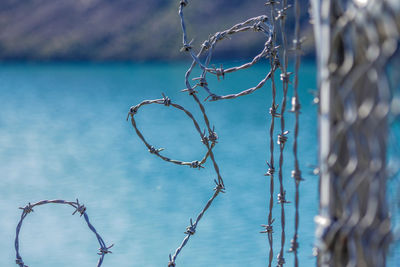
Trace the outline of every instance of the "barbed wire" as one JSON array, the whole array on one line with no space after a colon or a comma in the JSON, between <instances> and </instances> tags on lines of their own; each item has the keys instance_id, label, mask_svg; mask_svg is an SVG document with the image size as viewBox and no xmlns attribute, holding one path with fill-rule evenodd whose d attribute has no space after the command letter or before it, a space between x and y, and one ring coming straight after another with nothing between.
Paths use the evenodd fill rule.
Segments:
<instances>
[{"instance_id":1,"label":"barbed wire","mask_svg":"<svg viewBox=\"0 0 400 267\"><path fill-rule=\"evenodd\" d=\"M137 134L146 146L151 154L153 154L168 162L174 163L174 164L190 166L192 168L204 168L202 165L205 163L217 141L218 137L214 130L207 136L204 131L202 132L198 123L192 114L187 110L178 104L172 103L171 99L163 94L163 98L154 100L146 100L137 105L130 108L127 119L131 116L131 121L134 128ZM208 148L206 155L200 161L198 160L187 162L176 160L171 159L160 154L160 152L164 150L164 148L160 148L156 149L146 141L143 135L138 128L135 121L134 116L143 105L158 104L163 105L167 107L171 106L175 108L183 111L192 120L194 125L200 136L202 143Z\"/></svg>"},{"instance_id":2,"label":"barbed wire","mask_svg":"<svg viewBox=\"0 0 400 267\"><path fill-rule=\"evenodd\" d=\"M204 131L202 132L198 123L192 114L180 105L174 103L167 97L164 94L162 99L150 100L146 100L135 106L131 107L128 115L128 119L130 115L132 124L137 134L147 147L150 153L154 154L166 161L169 162L184 166L189 166L192 168L202 168L208 157L213 161L214 167L218 177L218 180L214 180L215 184L214 193L211 199L207 203L194 222L190 218L190 226L188 226L185 232L186 236L180 246L176 250L173 256L169 255L170 260L167 266L175 266L175 262L177 257L183 248L187 243L190 237L195 234L196 229L199 222L205 213L219 193L225 193L225 189L222 178L220 174L219 169L212 151L213 148L217 142L218 136L215 131L214 127L211 129L208 118L203 107L196 97L198 103L202 108L203 115L209 130L209 134L207 137ZM184 162L177 160L173 160L160 154L161 149L156 149L147 142L137 126L135 121L134 116L142 106L151 104L159 104L167 106L171 106L177 109L184 111L186 115L192 119L193 123L201 138L201 142L207 147L207 153L201 161Z\"/></svg>"},{"instance_id":3,"label":"barbed wire","mask_svg":"<svg viewBox=\"0 0 400 267\"><path fill-rule=\"evenodd\" d=\"M293 88L294 94L292 98L292 107L290 111L295 114L294 139L293 144L294 165L294 169L292 172L292 178L294 178L295 186L295 205L294 228L294 233L293 237L291 241L291 246L289 252L294 252L294 266L297 267L299 266L298 252L299 245L298 240L299 218L299 201L300 197L299 192L299 185L302 180L302 177L299 165L298 153L298 149L299 119L300 109L301 107L298 92L298 81L301 53L301 44L302 42L300 38L300 8L299 1L295 0L295 17L295 25L294 38L293 42L294 46L293 51L295 51L295 61L294 84Z\"/></svg>"},{"instance_id":4,"label":"barbed wire","mask_svg":"<svg viewBox=\"0 0 400 267\"><path fill-rule=\"evenodd\" d=\"M202 168L208 157L213 161L214 167L218 177L218 180L214 180L215 184L214 193L203 209L198 215L193 224L193 219L190 219L190 226L187 227L185 232L186 236L180 246L178 247L173 255L169 254L169 261L168 266L175 266L175 262L177 257L192 235L194 235L198 224L201 219L219 193L225 193L225 189L222 178L220 174L219 169L212 151L213 148L217 142L218 136L215 131L214 127L211 129L209 121L204 108L194 93L193 94L192 94L200 107L209 132L209 136L206 136L205 131L202 132L198 123L191 113L183 107L172 102L171 99L163 95L163 99L150 100L146 100L135 106L131 107L128 114L128 118L131 117L132 124L137 134L149 150L149 152L156 155L165 161L184 166L189 166L192 168ZM202 142L207 148L207 153L201 161L184 162L177 160L173 160L160 154L163 149L156 149L147 142L137 126L135 121L134 116L142 106L151 104L160 104L168 107L171 106L177 109L184 111L187 116L191 118L195 127L199 134Z\"/></svg>"},{"instance_id":5,"label":"barbed wire","mask_svg":"<svg viewBox=\"0 0 400 267\"><path fill-rule=\"evenodd\" d=\"M24 263L19 251L19 236L23 221L29 213L33 212L34 207L43 205L48 204L60 204L69 205L75 208L75 210L71 215L78 213L83 216L90 230L95 234L98 241L100 245L100 248L98 254L100 257L96 266L99 267L102 265L105 254L113 253L109 249L115 245L107 246L92 224L90 223L89 218L86 212L86 207L82 204L79 203L78 199L76 199L76 202L72 202L63 200L44 200L37 202L33 204L29 203L24 207L19 207L22 211L21 217L16 229L15 247L16 253L16 264L22 267L28 267Z\"/></svg>"},{"instance_id":6,"label":"barbed wire","mask_svg":"<svg viewBox=\"0 0 400 267\"><path fill-rule=\"evenodd\" d=\"M180 17L182 32L182 46L181 51L189 54L192 62L185 74L185 82L186 88L181 91L189 94L197 104L203 116L204 122L208 131L208 138L205 131L201 131L199 124L190 112L176 103L172 103L170 99L164 95L162 99L146 100L131 108L128 114L136 133L151 153L168 162L195 168L202 168L208 158L212 161L218 178L215 182L214 194L200 213L194 223L190 218L190 224L185 231L186 236L173 255L170 254L168 266L176 266L176 258L196 230L198 223L219 193L225 190L224 184L212 150L218 137L215 132L215 127L211 127L210 121L203 105L198 98L196 88L201 86L208 95L204 100L215 101L227 99L231 99L250 94L261 88L270 80L272 84L272 106L269 111L272 117L270 129L270 159L267 163L269 167L267 174L271 176L270 185L270 204L267 225L261 225L266 229L261 233L268 233L268 237L270 249L269 256L269 266L271 266L273 258L273 231L272 224L275 220L272 216L274 197L274 139L274 119L281 119L281 131L277 141L280 146L279 172L280 190L278 196L278 201L281 205L281 221L282 225L281 244L281 250L278 256L278 266L284 265L283 250L285 239L285 213L283 205L289 202L285 198L286 192L283 187L283 152L288 133L285 129L284 113L285 111L290 72L287 72L288 63L286 34L282 32L282 48L276 45L276 35L275 20L279 20L281 24L281 31L285 30L286 11L290 6L284 1L280 10L274 6L279 2L271 0L266 4L271 6L271 17L269 18L265 15L254 17L237 24L226 30L216 33L203 42L200 49L197 53L192 45L193 40L189 42L184 16L184 9L190 3L186 0L180 0L178 12ZM173 160L159 153L164 149L162 148L155 149L145 138L137 126L134 116L143 105L159 104L176 108L185 112L187 116L191 118L197 131L200 135L202 143L207 147L207 152L201 161L187 161ZM263 49L250 61L241 65L225 69L222 65L218 68L210 64L214 50L218 42L227 39L232 35L247 31L251 31L263 33L266 39ZM219 80L227 74L252 67L263 58L269 59L270 70L262 80L255 86L234 94L218 95L209 88L207 74L214 75ZM281 105L281 112L277 113L279 106L276 102L276 86L274 78L274 74L279 68L281 72L280 77L282 81L284 94ZM201 76L191 79L191 75L196 65L201 69ZM283 65L281 65L278 52L280 48L283 52ZM204 62L199 58L205 56ZM191 80L195 83L192 87Z\"/></svg>"},{"instance_id":7,"label":"barbed wire","mask_svg":"<svg viewBox=\"0 0 400 267\"><path fill-rule=\"evenodd\" d=\"M260 225L266 229L260 232L263 233L268 233L269 251L268 262L268 266L271 267L274 255L273 254L273 222L276 220L273 218L274 194L274 176L275 172L274 161L274 146L275 142L274 138L275 118L280 118L281 116L277 110L279 106L276 102L275 66L279 66L279 61L277 47L275 46L276 42L276 32L273 30L271 40L271 46L273 50L269 59L270 67L272 71L271 73L272 101L271 107L269 111L271 118L269 134L270 142L270 159L267 163L268 167L268 171L265 175L270 177L270 184L269 188L270 192L269 206L268 217L268 223L265 225ZM270 7L270 17L275 18L275 1L270 1L265 4ZM275 24L275 19L272 19L272 25L273 29L276 29Z\"/></svg>"},{"instance_id":8,"label":"barbed wire","mask_svg":"<svg viewBox=\"0 0 400 267\"><path fill-rule=\"evenodd\" d=\"M268 17L264 15L251 18L241 23L236 24L229 29L221 32L217 32L208 39L204 41L198 54L197 55L193 52L194 48L187 41L187 36L183 13L183 8L189 3L186 1L181 1L179 9L183 34L183 46L181 50L188 52L193 60L193 63L187 72L185 77L186 89L182 90L192 93L195 88L199 86L203 88L208 94L205 100L210 99L210 101L214 101L226 99L231 99L250 94L264 86L267 81L271 78L271 74L274 70L275 66L267 74L256 86L242 91L236 94L232 94L221 96L214 93L210 90L206 77L206 72L215 75L219 79L220 77L224 78L226 73L231 73L251 67L265 57L270 56L274 49L271 45L271 37L274 29L270 23L268 23ZM265 34L267 40L262 51L249 62L239 66L223 69L222 64L219 69L215 67L209 68L208 66L211 60L213 52L217 43L222 40L229 38L230 35L251 30L257 32L261 32ZM198 81L196 85L192 87L189 81L189 77L196 64L198 64L203 72L201 76L192 80ZM206 59L204 64L201 63L200 56L207 51Z\"/></svg>"},{"instance_id":9,"label":"barbed wire","mask_svg":"<svg viewBox=\"0 0 400 267\"><path fill-rule=\"evenodd\" d=\"M285 263L284 252L285 241L286 237L285 228L286 221L285 220L285 209L284 205L290 202L286 200L286 191L284 188L283 178L283 174L284 152L285 144L288 138L289 131L285 130L285 119L284 115L286 107L287 101L287 96L288 86L290 81L290 77L291 73L287 72L288 65L287 44L287 37L285 31L286 14L286 10L290 7L287 3L287 0L282 1L281 9L278 10L275 19L280 21L280 28L282 37L282 53L283 63L279 64L281 71L280 78L282 82L283 95L282 99L280 115L281 128L281 132L278 136L278 142L280 150L279 163L279 170L278 175L280 187L279 186L278 202L281 207L281 243L280 250L277 256L277 265L282 267Z\"/></svg>"}]
</instances>

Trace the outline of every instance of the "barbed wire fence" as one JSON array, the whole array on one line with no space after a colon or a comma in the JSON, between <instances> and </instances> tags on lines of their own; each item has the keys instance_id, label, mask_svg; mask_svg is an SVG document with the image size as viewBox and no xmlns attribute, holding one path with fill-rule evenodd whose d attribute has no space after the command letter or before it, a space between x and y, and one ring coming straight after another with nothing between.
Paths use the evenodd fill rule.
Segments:
<instances>
[{"instance_id":1,"label":"barbed wire fence","mask_svg":"<svg viewBox=\"0 0 400 267\"><path fill-rule=\"evenodd\" d=\"M78 199L76 199L76 202L72 202L63 200L44 200L37 202L33 204L29 203L24 207L19 207L22 211L21 217L16 229L15 247L16 253L16 264L20 267L29 267L25 265L19 250L19 236L22 224L27 215L34 212L33 208L39 206L47 204L60 204L72 206L76 210L71 214L74 215L77 213L83 216L90 230L95 234L98 241L100 245L100 248L98 254L100 257L97 264L97 267L100 267L106 254L113 253L109 250L115 245L107 246L102 238L98 233L92 224L90 223L89 218L86 212L86 207L82 204L79 203Z\"/></svg>"},{"instance_id":2,"label":"barbed wire fence","mask_svg":"<svg viewBox=\"0 0 400 267\"><path fill-rule=\"evenodd\" d=\"M302 54L301 46L304 39L301 39L300 32L300 5L298 0L295 0L295 27L293 44L294 46L295 55L294 78L293 95L291 103L292 103L291 112L295 113L294 138L293 145L294 165L294 169L292 172L292 178L294 178L295 186L295 205L294 228L294 233L293 237L291 241L291 246L289 251L294 253L294 266L297 267L299 266L298 252L299 245L298 241L299 223L299 212L300 190L299 186L301 181L303 181L299 164L298 153L298 146L299 124L299 118L301 106L299 98L298 88L299 80L299 71L301 60L301 52Z\"/></svg>"},{"instance_id":3,"label":"barbed wire fence","mask_svg":"<svg viewBox=\"0 0 400 267\"><path fill-rule=\"evenodd\" d=\"M271 117L270 136L271 156L267 173L270 177L270 204L267 225L261 225L266 229L261 233L267 233L270 247L269 260L270 267L273 260L273 250L272 223L276 220L272 218L274 183L274 158L273 151L275 141L280 145L279 167L279 179L280 187L277 202L281 204L281 247L277 258L279 267L284 264L285 226L285 213L284 204L290 203L286 199L286 192L283 185L283 171L284 149L289 131L285 130L285 120L284 116L291 73L287 72L288 64L288 58L287 37L285 31L286 11L290 7L285 0L281 3L272 0L267 3L270 7L270 18L264 15L251 18L224 31L216 33L203 42L200 51L196 54L194 49L188 41L183 11L188 4L188 0L180 0L179 5L179 14L181 22L183 37L183 46L181 51L189 53L192 63L185 75L186 88L182 90L190 95L198 106L202 114L206 129L202 131L199 124L192 114L182 106L173 102L163 94L163 98L154 100L146 100L137 105L130 108L127 119L131 118L131 122L137 134L151 153L168 162L197 169L203 168L208 158L212 161L216 175L214 192L194 222L190 218L190 223L185 232L186 236L173 255L170 254L168 266L175 266L176 258L187 243L190 237L195 234L198 223L219 193L225 193L225 186L216 160L213 151L218 139L214 126L212 127L204 106L197 96L196 87L201 87L209 94L204 100L216 101L220 100L231 99L250 94L263 87L267 81L271 79L273 104L270 110ZM182 111L192 120L195 127L200 136L202 143L207 147L207 153L201 160L187 161L174 160L161 154L164 148L156 148L149 144L137 126L134 116L143 105L160 104L168 107L172 107ZM249 62L232 68L224 69L222 65L218 68L209 66L212 58L213 52L218 42L228 39L231 35L248 31L252 31L261 33L267 38L262 51ZM223 78L228 74L251 67L265 58L269 58L270 70L262 80L255 86L235 94L217 95L209 89L206 74L215 75L218 79ZM33 212L34 207L47 204L65 204L76 208L74 214L78 212L83 216L89 227L95 234L100 246L98 267L102 265L105 254L111 253L110 249L113 245L107 247L104 241L90 222L84 206L78 202L70 202L62 200L44 200L33 204L29 204L22 208L23 212L17 226L15 243L16 255L16 263L21 267L26 267L19 252L19 236L23 221L29 213ZM293 152L296 158L294 176L297 184L300 180L300 174L297 157L297 145L299 105L297 90L297 76L299 60L297 55L296 68L295 95L292 100L293 106L291 111L296 112L295 141ZM276 102L276 90L275 73L279 69L283 88L283 94L280 113L277 112L279 106ZM295 254L297 267L297 252L298 206L298 188L296 188L296 230L291 249ZM197 83L192 87L190 80L190 76L197 64L203 73L199 77L191 79ZM275 140L273 136L275 119L281 119L281 132ZM282 43L281 48L277 43L277 25L276 21L280 21ZM297 34L295 40L296 50L300 49L298 31L299 18L296 19ZM200 56L207 54L204 63L200 61ZM298 10L294 15L299 16Z\"/></svg>"},{"instance_id":4,"label":"barbed wire fence","mask_svg":"<svg viewBox=\"0 0 400 267\"><path fill-rule=\"evenodd\" d=\"M274 49L269 58L270 67L273 70L271 74L271 88L272 100L271 107L269 111L271 118L269 135L270 141L270 151L269 149L270 158L269 163L267 160L268 170L265 175L270 177L270 184L269 188L270 192L269 206L268 217L268 225L260 225L266 229L260 233L268 233L269 249L268 266L271 267L274 255L273 254L273 225L272 225L275 220L272 216L273 216L274 199L274 176L275 172L274 161L274 146L275 142L274 138L275 118L278 119L282 116L277 112L279 104L276 103L276 92L275 75L275 71L274 66L278 64L279 60L277 57L277 52L275 44L276 42L276 34L273 32L271 40L271 47ZM275 17L275 6L276 2L271 1L265 4L270 7L270 19ZM275 28L275 20L273 19L271 21L274 30Z\"/></svg>"},{"instance_id":5,"label":"barbed wire fence","mask_svg":"<svg viewBox=\"0 0 400 267\"><path fill-rule=\"evenodd\" d=\"M200 50L196 53L192 44L193 40L189 42L183 11L190 3L186 0L180 0L179 5L179 13L182 30L182 46L181 51L189 54L192 62L185 75L185 82L186 88L181 92L187 92L198 106L203 116L206 129L202 131L198 122L190 112L180 105L175 103L163 94L163 98L152 100L146 100L130 108L127 119L131 118L131 122L136 133L146 146L149 152L168 162L193 168L202 168L209 157L213 163L217 177L214 193L194 222L190 218L190 224L185 231L186 236L173 255L170 254L168 266L176 266L177 257L187 243L190 237L195 233L198 223L219 193L226 190L213 151L218 139L214 125L212 128L204 106L200 101L195 89L202 88L208 95L204 100L215 101L231 99L250 94L261 88L271 79L272 105L269 111L271 115L270 130L270 159L267 163L268 167L267 176L270 176L270 197L267 223L261 226L266 229L260 233L268 233L269 251L268 265L271 266L273 261L273 229L272 225L275 220L272 216L274 200L274 142L278 144L280 149L279 158L279 169L278 173L279 183L278 203L281 207L280 219L281 223L280 250L277 256L277 264L282 267L285 263L284 254L286 233L285 232L285 210L284 205L291 202L286 200L286 192L283 181L284 159L284 150L289 132L285 127L285 115L291 72L288 72L288 53L287 36L285 26L287 11L291 6L285 0L281 3L273 0L266 3L270 10L270 17L264 15L251 18L228 29L214 34L202 43ZM207 147L207 153L202 160L188 161L173 160L161 154L162 148L154 148L145 138L138 128L134 117L142 106L150 104L159 104L167 107L171 106L184 112L192 121L201 138L201 142ZM262 51L249 62L235 67L224 69L222 65L218 68L210 65L214 50L219 42L229 38L229 36L246 31L260 32L265 36L266 40ZM301 49L300 32L300 4L296 1L294 16L296 17L294 48L296 55L294 95L292 99L292 106L291 110L295 115L293 154L295 158L295 165L292 173L295 183L295 206L296 212L294 218L295 231L289 251L294 253L295 261L295 266L299 266L297 252L298 247L299 207L299 183L302 179L297 154L297 143L299 124L300 104L297 90L298 86L298 73L300 62ZM270 67L265 77L254 86L235 94L219 95L210 89L207 80L207 74L213 75L220 79L231 73L251 67L263 59L268 59ZM275 73L278 69L280 73L280 79L282 83L283 93L280 110L276 98L276 89ZM197 65L201 71L200 77L193 78L194 86L190 83L191 74ZM274 139L275 119L279 119L281 124L281 133ZM281 45L277 44L277 35L281 30ZM204 63L199 57L205 56ZM276 29L279 23L280 29Z\"/></svg>"},{"instance_id":6,"label":"barbed wire fence","mask_svg":"<svg viewBox=\"0 0 400 267\"><path fill-rule=\"evenodd\" d=\"M387 138L392 115L394 123L400 121L396 108L400 101L392 96L394 92L390 87L384 66L399 46L400 18L400 4L393 0L339 0L313 0L313 16L319 69L320 125L320 213L317 219L317 266L385 266L388 246L400 233L393 233L387 200L386 188L388 175L387 160L388 145ZM289 250L294 256L294 266L299 266L298 251L300 183L302 179L298 155L298 142L300 106L298 88L298 76L301 52L300 23L300 8L298 0L294 1L295 26L293 48L289 49L286 28L287 12L291 7L286 0L279 2L271 0L266 3L269 8L270 16L264 15L251 18L228 29L214 34L204 41L197 53L188 38L183 11L190 3L186 0L180 0L179 7L183 44L181 51L189 55L192 62L185 75L185 91L193 99L201 112L205 126L204 131L191 112L162 93L162 98L144 101L130 108L128 116L136 133L151 153L167 162L196 169L204 168L208 158L212 161L216 177L214 192L195 220L191 219L181 244L169 258L168 267L175 267L178 256L196 231L198 224L219 194L225 192L225 185L213 151L219 138L198 95L197 88L203 88L207 95L206 100L213 102L235 98L253 93L271 81L271 97L269 137L269 156L267 176L269 176L269 207L267 213L267 224L262 225L263 232L267 234L269 247L268 266L272 266L274 254L273 218L275 183L275 162L274 151L275 141L279 146L278 176L279 190L277 198L280 209L281 234L279 238L280 246L276 259L277 266L285 266L286 216L285 205L289 203L284 185L285 147L289 134L285 119L289 86L292 73L288 71L289 60L288 53L291 49L295 53L293 94L290 111L295 115L293 145L294 169L291 174L294 181L294 233ZM192 121L207 151L202 159L191 161L174 160L161 153L165 148L156 148L148 142L138 127L135 118L141 107L153 104L164 105L184 112ZM260 53L247 63L226 69L210 65L217 44L235 34L252 31L263 34L266 41ZM223 79L229 74L251 67L266 58L270 67L264 78L253 87L234 94L218 95L208 87L207 74ZM21 218L17 226L15 244L17 266L26 267L19 252L19 236L23 221L34 207L46 204L64 204L72 206L86 221L90 230L94 232L100 245L98 267L103 263L104 256L111 252L101 237L90 223L84 206L79 203L60 200L45 200L23 206ZM277 93L276 70L282 83L282 97L279 108ZM190 79L196 65L201 69L201 76ZM280 122L279 134L274 138L276 120Z\"/></svg>"},{"instance_id":7,"label":"barbed wire fence","mask_svg":"<svg viewBox=\"0 0 400 267\"><path fill-rule=\"evenodd\" d=\"M388 171L387 166L389 121L392 97L385 68L399 44L400 20L400 2L387 0L379 1L369 1L357 0L351 1L313 0L314 26L318 59L320 98L320 173L321 177L320 192L320 213L316 220L318 225L317 234L317 266L385 266L388 247L394 239L387 199L387 187Z\"/></svg>"}]
</instances>

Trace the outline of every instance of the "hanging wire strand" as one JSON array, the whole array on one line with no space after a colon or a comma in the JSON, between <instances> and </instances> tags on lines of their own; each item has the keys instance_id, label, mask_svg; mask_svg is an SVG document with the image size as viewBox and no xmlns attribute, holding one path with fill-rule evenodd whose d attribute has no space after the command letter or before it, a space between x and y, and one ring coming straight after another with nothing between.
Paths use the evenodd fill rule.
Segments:
<instances>
[{"instance_id":1,"label":"hanging wire strand","mask_svg":"<svg viewBox=\"0 0 400 267\"><path fill-rule=\"evenodd\" d=\"M24 207L19 207L22 211L21 217L16 229L15 247L16 253L16 264L20 267L29 267L25 265L21 255L19 251L19 236L22 225L24 220L28 214L34 212L33 208L39 206L47 204L60 204L69 205L76 209L72 214L73 216L77 213L83 216L90 230L95 234L100 246L99 253L100 257L97 264L97 267L100 267L103 262L105 254L113 253L109 249L115 245L107 246L92 224L90 223L89 218L86 212L86 207L82 204L79 203L78 198L75 202L71 202L63 200L43 200L33 204L29 203Z\"/></svg>"},{"instance_id":2,"label":"hanging wire strand","mask_svg":"<svg viewBox=\"0 0 400 267\"><path fill-rule=\"evenodd\" d=\"M190 218L190 226L188 226L185 232L186 236L173 255L169 255L168 267L176 266L176 259L189 240L190 236L194 235L199 222L205 213L219 194L225 192L225 187L219 168L212 150L217 142L218 136L215 131L215 127L211 127L210 121L203 105L198 98L194 89L190 84L189 79L191 72L196 65L199 65L203 72L202 76L198 79L200 85L206 88L207 81L205 80L206 68L201 62L199 58L202 53L209 47L205 42L197 56L194 54L192 44L187 42L187 35L183 12L183 8L188 5L188 0L181 0L179 6L179 13L181 20L181 24L183 35L183 46L181 51L189 53L193 61L185 76L186 89L181 91L187 91L197 104L203 116L204 122L207 128L208 135L200 130L200 127L192 114L181 106L171 102L171 100L164 95L164 99L148 100L144 101L137 105L132 107L131 108L128 114L128 118L131 116L132 125L140 139L141 139L148 149L150 153L154 154L166 161L181 165L187 165L193 168L202 168L208 157L210 158L213 163L214 169L217 175L217 179L214 181L216 185L214 189L214 194L199 214L194 222ZM134 117L140 107L149 104L162 104L166 106L171 106L180 110L184 111L187 116L191 118L197 131L200 135L202 143L207 147L207 153L201 161L186 162L177 160L173 160L160 154L163 149L156 149L147 142L137 126ZM206 62L207 66L211 59L211 49L207 57Z\"/></svg>"},{"instance_id":3,"label":"hanging wire strand","mask_svg":"<svg viewBox=\"0 0 400 267\"><path fill-rule=\"evenodd\" d=\"M286 141L288 132L283 130L284 126L284 120L283 115L285 111L287 90L290 73L287 73L286 38L283 34L285 42L283 47L285 67L281 66L278 53L279 48L276 44L276 37L275 20L285 21L286 3L284 9L276 11L274 6L278 2L271 0L270 3L272 7L270 20L266 15L254 17L235 25L224 31L216 33L203 42L199 51L196 53L191 41L189 42L184 16L184 9L190 3L186 0L180 0L178 11L181 23L182 33L182 46L181 51L186 53L191 57L192 62L185 75L185 82L186 88L181 92L187 92L193 99L201 111L208 134L201 132L199 125L190 112L166 98L153 100L146 100L131 108L128 114L136 133L151 153L168 162L180 165L202 168L208 158L212 161L217 177L213 195L195 221L190 220L190 224L185 231L186 236L173 255L170 254L168 266L176 266L176 258L189 241L190 236L194 234L198 223L219 193L224 192L225 188L221 174L213 152L218 137L211 125L204 106L197 95L196 87L202 87L208 95L204 100L214 101L227 99L231 99L250 94L261 88L272 78L272 89L273 101L270 111L272 118L270 129L270 150L271 154L268 173L271 177L270 190L270 207L267 225L262 225L265 229L262 233L267 233L270 246L269 261L271 267L273 256L273 232L272 225L274 221L272 217L274 184L274 158L273 154L274 144L273 136L275 119L280 117L282 126L282 133L278 135L278 143L281 147L280 166L280 180L281 188L278 198L280 204L287 203L283 189L282 178L283 148ZM148 143L137 126L134 117L140 107L149 104L161 104L174 107L183 111L192 119L195 127L201 137L202 142L207 148L207 152L202 160L189 162L173 160L161 154L162 149L156 149ZM234 67L224 69L222 65L218 68L213 65L210 68L213 52L218 42L227 39L232 35L246 31L261 32L267 38L262 51L247 63ZM255 86L235 94L217 95L210 89L207 80L207 74L216 76L219 80L230 73L249 68L259 62L264 58L269 58L270 70L262 80ZM281 108L281 114L277 112L278 106L276 102L276 87L274 77L274 72L281 67L281 79L284 85L284 97ZM191 85L191 73L197 65L202 71L200 76L192 79L196 84ZM282 205L282 235L283 239L282 246L284 245L284 209ZM199 57L205 56L204 63Z\"/></svg>"},{"instance_id":4,"label":"hanging wire strand","mask_svg":"<svg viewBox=\"0 0 400 267\"><path fill-rule=\"evenodd\" d=\"M236 24L229 29L221 32L217 32L208 39L204 41L200 51L197 55L193 52L194 48L187 41L187 34L184 19L183 8L188 5L188 1L181 1L180 3L179 12L183 34L183 46L181 50L182 51L188 52L193 60L192 64L185 76L186 88L182 91L187 91L191 94L195 93L194 89L198 86L201 86L208 94L206 100L214 101L227 99L231 99L250 94L264 86L266 82L270 79L272 70L255 86L240 92L236 94L232 94L221 96L214 93L208 88L208 84L206 78L206 72L214 75L219 79L220 77L224 78L226 74L234 72L248 68L254 65L263 58L269 56L271 47L270 45L272 33L274 29L268 21L268 17L264 15L251 18L241 23ZM212 68L208 67L211 60L213 51L218 42L228 38L231 35L247 31L263 32L267 39L267 40L262 51L249 62L238 66L227 69L213 67ZM193 79L200 81L193 87L190 85L189 78L191 72L196 65L199 65L203 72L200 77ZM207 54L205 64L201 63L200 56L207 51Z\"/></svg>"},{"instance_id":5,"label":"hanging wire strand","mask_svg":"<svg viewBox=\"0 0 400 267\"><path fill-rule=\"evenodd\" d=\"M293 87L294 95L292 98L292 107L290 111L295 114L294 139L293 144L294 165L294 169L292 172L292 178L294 178L295 186L295 205L294 228L294 234L291 243L290 252L293 252L294 256L294 266L297 267L299 266L298 252L299 244L298 240L299 220L299 201L300 197L299 192L299 185L302 180L301 171L300 171L298 155L298 140L299 126L300 102L298 92L298 83L301 53L300 26L300 8L299 1L295 0L295 21L294 42L293 40L295 55L295 62L294 85Z\"/></svg>"},{"instance_id":6,"label":"hanging wire strand","mask_svg":"<svg viewBox=\"0 0 400 267\"><path fill-rule=\"evenodd\" d=\"M281 132L278 136L278 143L280 146L279 169L279 175L278 173L280 188L279 186L278 202L281 206L281 243L280 250L277 256L277 265L282 267L285 263L284 252L285 241L286 237L285 230L285 209L284 205L289 202L286 199L286 192L284 188L283 175L284 152L285 144L288 138L287 135L290 132L285 130L285 120L284 115L286 107L288 86L291 73L287 72L288 63L287 48L287 37L285 32L286 12L289 7L286 0L282 1L281 9L278 10L275 19L280 21L281 32L282 36L282 57L284 63L280 64L281 72L280 78L282 82L283 92L283 96L281 106L280 118L281 126Z\"/></svg>"},{"instance_id":7,"label":"hanging wire strand","mask_svg":"<svg viewBox=\"0 0 400 267\"><path fill-rule=\"evenodd\" d=\"M266 229L260 233L267 233L268 235L269 248L268 263L268 267L271 267L274 255L273 254L273 223L275 219L273 217L274 195L274 176L275 172L274 161L274 145L275 141L274 138L275 118L280 118L280 115L277 111L279 105L276 102L276 95L275 72L276 66L278 66L277 62L279 62L277 50L275 46L276 42L275 20L272 18L272 27L274 30L271 35L271 44L270 42L271 50L270 56L269 58L271 71L272 101L271 107L269 111L271 118L270 128L269 132L270 144L270 159L268 163L267 161L268 169L266 176L270 176L270 183L269 188L270 194L268 216L268 223L265 225L261 225ZM270 17L275 19L275 6L276 2L271 1L265 4L268 5L270 9Z\"/></svg>"}]
</instances>

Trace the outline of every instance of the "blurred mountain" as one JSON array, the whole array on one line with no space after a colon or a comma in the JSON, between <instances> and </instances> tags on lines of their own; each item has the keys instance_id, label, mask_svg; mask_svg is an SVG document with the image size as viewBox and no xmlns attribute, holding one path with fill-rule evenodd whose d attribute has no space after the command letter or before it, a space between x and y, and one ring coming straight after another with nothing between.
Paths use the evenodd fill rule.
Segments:
<instances>
[{"instance_id":1,"label":"blurred mountain","mask_svg":"<svg viewBox=\"0 0 400 267\"><path fill-rule=\"evenodd\" d=\"M182 42L180 22L178 14L179 0L0 0L0 60L94 60L98 61L107 60L177 60L187 57L180 50ZM198 47L209 35L226 29L237 23L245 20L250 17L269 13L268 9L264 4L265 0L244 1L240 0L189 0L189 5L184 10L189 39L194 39L193 44ZM215 55L220 58L232 58L241 59L253 56L261 49L265 41L260 33L251 32L238 34L229 41L224 41L219 44ZM303 34L312 37L312 32L308 17L308 1L302 0L302 22ZM291 34L293 26L293 9L289 9L289 20L287 25ZM306 52L312 51L313 47L307 46Z\"/></svg>"}]
</instances>

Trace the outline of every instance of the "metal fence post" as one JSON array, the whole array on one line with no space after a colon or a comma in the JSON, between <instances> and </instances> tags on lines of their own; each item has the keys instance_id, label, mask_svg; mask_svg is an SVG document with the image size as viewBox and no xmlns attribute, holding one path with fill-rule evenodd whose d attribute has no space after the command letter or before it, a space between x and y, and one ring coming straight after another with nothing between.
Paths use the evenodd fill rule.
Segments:
<instances>
[{"instance_id":1,"label":"metal fence post","mask_svg":"<svg viewBox=\"0 0 400 267\"><path fill-rule=\"evenodd\" d=\"M355 0L351 1L337 0L312 0L312 9L317 50L319 72L318 76L320 103L319 128L320 192L320 214L316 217L317 229L317 266L384 266L388 246L392 240L390 220L386 199L386 183L387 179L386 166L388 119L390 108L390 92L385 69L385 64L398 46L400 26L400 5L398 1L384 0Z\"/></svg>"}]
</instances>

